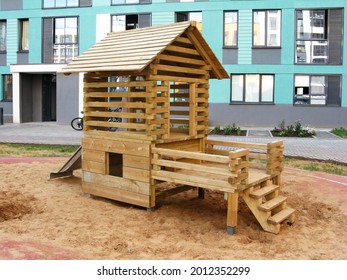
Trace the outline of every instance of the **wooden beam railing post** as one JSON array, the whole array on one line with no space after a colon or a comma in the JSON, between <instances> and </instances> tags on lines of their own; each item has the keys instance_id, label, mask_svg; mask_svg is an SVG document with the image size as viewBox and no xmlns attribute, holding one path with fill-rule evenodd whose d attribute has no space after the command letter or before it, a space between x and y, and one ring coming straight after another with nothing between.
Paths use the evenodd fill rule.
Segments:
<instances>
[{"instance_id":1,"label":"wooden beam railing post","mask_svg":"<svg viewBox=\"0 0 347 280\"><path fill-rule=\"evenodd\" d=\"M283 164L284 158L283 154L284 148L283 141L274 141L272 142L267 144L267 174L272 175L278 175L282 172L283 168Z\"/></svg>"},{"instance_id":2,"label":"wooden beam railing post","mask_svg":"<svg viewBox=\"0 0 347 280\"><path fill-rule=\"evenodd\" d=\"M238 150L229 152L229 160L230 158L229 166L229 170L234 176L229 178L229 183L233 184L238 188L239 185L243 185L247 184L249 172L249 150L245 149ZM227 206L227 234L235 234L235 230L237 225L238 213L238 190L233 193L228 193Z\"/></svg>"}]
</instances>

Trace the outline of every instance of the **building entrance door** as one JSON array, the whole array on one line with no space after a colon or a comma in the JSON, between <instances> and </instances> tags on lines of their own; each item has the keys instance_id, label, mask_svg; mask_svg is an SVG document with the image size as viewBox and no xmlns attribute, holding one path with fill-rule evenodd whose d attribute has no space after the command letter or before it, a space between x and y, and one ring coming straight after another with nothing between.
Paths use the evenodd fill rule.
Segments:
<instances>
[{"instance_id":1,"label":"building entrance door","mask_svg":"<svg viewBox=\"0 0 347 280\"><path fill-rule=\"evenodd\" d=\"M56 108L57 104L56 99L56 75L54 74L46 74L42 75L42 120L45 121L56 121Z\"/></svg>"}]
</instances>

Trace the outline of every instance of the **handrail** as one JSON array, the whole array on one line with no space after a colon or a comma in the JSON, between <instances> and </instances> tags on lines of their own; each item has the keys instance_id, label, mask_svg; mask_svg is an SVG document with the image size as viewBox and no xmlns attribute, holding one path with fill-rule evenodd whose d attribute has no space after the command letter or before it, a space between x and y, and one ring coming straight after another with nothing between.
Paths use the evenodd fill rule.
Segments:
<instances>
[{"instance_id":1,"label":"handrail","mask_svg":"<svg viewBox=\"0 0 347 280\"><path fill-rule=\"evenodd\" d=\"M241 149L236 151L230 151L228 156L212 155L199 152L185 151L161 148L153 148L152 151L153 156L152 161L153 166L152 173L153 179L177 183L189 185L227 192L234 192L240 184L246 184L248 176L248 161L249 151L245 149Z\"/></svg>"}]
</instances>

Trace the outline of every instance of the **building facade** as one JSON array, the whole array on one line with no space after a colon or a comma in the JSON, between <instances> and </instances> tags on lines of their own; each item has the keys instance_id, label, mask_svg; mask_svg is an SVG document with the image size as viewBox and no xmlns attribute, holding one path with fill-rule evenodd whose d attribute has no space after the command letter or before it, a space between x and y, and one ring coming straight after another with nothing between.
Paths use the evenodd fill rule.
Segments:
<instances>
[{"instance_id":1,"label":"building facade","mask_svg":"<svg viewBox=\"0 0 347 280\"><path fill-rule=\"evenodd\" d=\"M230 75L230 79L212 81L210 85L210 126L230 124L273 127L283 120L288 124L300 119L303 124L319 127L347 127L347 69L345 56L347 52L345 0L318 1L314 0L260 0L256 1L190 0L0 0L0 105L4 110L5 121L16 123L54 121L60 124L67 124L82 111L83 87L83 74L65 76L59 72L66 64L100 40L109 32L172 23L178 21L194 20L200 23L201 32Z\"/></svg>"}]
</instances>

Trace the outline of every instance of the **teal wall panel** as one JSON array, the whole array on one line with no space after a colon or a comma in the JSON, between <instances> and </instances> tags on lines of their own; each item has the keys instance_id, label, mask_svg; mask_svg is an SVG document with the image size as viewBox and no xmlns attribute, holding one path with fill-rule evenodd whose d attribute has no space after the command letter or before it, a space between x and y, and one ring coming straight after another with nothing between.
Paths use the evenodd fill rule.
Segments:
<instances>
[{"instance_id":1,"label":"teal wall panel","mask_svg":"<svg viewBox=\"0 0 347 280\"><path fill-rule=\"evenodd\" d=\"M282 21L281 30L281 46L282 54L281 59L282 65L292 65L294 62L294 55L295 39L294 29L292 30L294 31L289 34L288 33L288 26L295 26L295 13L293 9L282 9L281 16Z\"/></svg>"},{"instance_id":2,"label":"teal wall panel","mask_svg":"<svg viewBox=\"0 0 347 280\"><path fill-rule=\"evenodd\" d=\"M251 64L252 58L252 10L239 10L238 40L238 63L241 64Z\"/></svg>"},{"instance_id":3,"label":"teal wall panel","mask_svg":"<svg viewBox=\"0 0 347 280\"><path fill-rule=\"evenodd\" d=\"M205 39L209 45L213 50L215 54L220 61L222 61L222 56L223 36L223 28L215 28L218 26L223 26L223 11L216 11L212 10L214 11L204 11L202 15L203 16L202 23L202 33Z\"/></svg>"},{"instance_id":4,"label":"teal wall panel","mask_svg":"<svg viewBox=\"0 0 347 280\"><path fill-rule=\"evenodd\" d=\"M41 41L42 35L42 19L37 17L33 18L30 18L29 21L29 63L34 63L34 64L42 62L42 58L41 54L42 50L42 39Z\"/></svg>"},{"instance_id":5,"label":"teal wall panel","mask_svg":"<svg viewBox=\"0 0 347 280\"><path fill-rule=\"evenodd\" d=\"M156 26L160 25L173 23L175 20L175 13L170 11L171 12L156 12L152 14L152 26Z\"/></svg>"},{"instance_id":6,"label":"teal wall panel","mask_svg":"<svg viewBox=\"0 0 347 280\"><path fill-rule=\"evenodd\" d=\"M85 15L81 15L79 18L79 54L81 54L93 45L95 44L96 38L96 16L91 14L87 14Z\"/></svg>"},{"instance_id":7,"label":"teal wall panel","mask_svg":"<svg viewBox=\"0 0 347 280\"><path fill-rule=\"evenodd\" d=\"M18 20L16 19L11 19L7 20L7 65L16 64L17 62L18 41Z\"/></svg>"}]
</instances>

